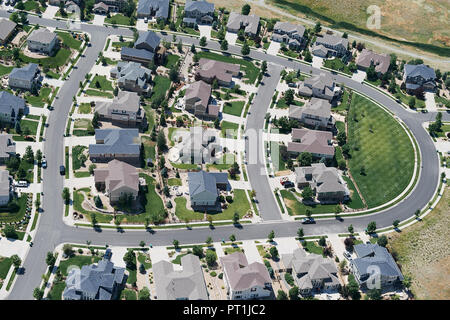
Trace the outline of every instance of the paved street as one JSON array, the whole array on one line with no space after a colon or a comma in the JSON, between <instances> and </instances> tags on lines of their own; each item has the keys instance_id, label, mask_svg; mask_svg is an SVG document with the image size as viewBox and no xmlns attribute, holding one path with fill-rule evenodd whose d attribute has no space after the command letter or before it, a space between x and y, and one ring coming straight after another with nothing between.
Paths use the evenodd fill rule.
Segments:
<instances>
[{"instance_id":1,"label":"paved street","mask_svg":"<svg viewBox=\"0 0 450 320\"><path fill-rule=\"evenodd\" d=\"M188 230L157 230L153 234L141 231L127 231L119 234L116 230L107 230L95 231L91 229L74 228L66 225L62 222L63 204L60 195L63 185L63 177L58 173L58 168L64 161L63 144L63 135L68 114L72 101L72 97L77 93L78 84L91 69L99 53L104 47L107 36L113 34L127 36L133 36L130 29L106 27L89 24L81 24L81 30L89 33L92 45L78 62L72 73L58 93L54 104L55 110L51 112L45 138L44 152L48 160L48 169L44 171L44 181L52 183L44 183L43 211L33 245L23 265L25 272L18 276L9 299L32 299L32 291L41 281L41 275L46 271L45 254L63 242L72 242L83 243L87 240L91 240L93 244L105 244L125 246L137 246L141 240L157 245L167 245L177 238L181 244L204 242L209 235L216 241L228 238L231 233L235 234L238 240L263 238L273 229L277 237L294 236L301 225L306 235L315 235L345 232L349 224L353 224L356 232L363 230L370 221L376 221L378 227L390 226L395 219L403 220L411 216L416 209L424 207L432 197L439 179L439 164L435 148L430 137L422 127L422 122L434 120L436 113L421 114L409 112L389 97L375 89L338 74L332 75L338 84L342 83L380 103L406 123L420 146L422 165L422 172L416 188L407 198L394 207L379 213L358 217L348 218L338 221L334 219L320 220L314 225L302 225L298 222L269 221L280 219L280 214L266 176L262 172L264 165L261 161L248 166L248 173L251 185L255 189L261 215L265 221L259 224L245 225L240 229L233 226L218 227L214 230L203 228ZM319 70L298 62L252 50L250 57L260 60L265 60L269 63L268 74L264 79L253 102L247 122L247 128L262 129L264 124L264 118L278 80L280 71L284 68L300 69L302 72L316 74L327 71ZM30 23L37 23L42 26L65 28L66 22L44 19L29 15ZM179 36L185 45L193 43L198 46L198 38L186 36ZM228 52L232 54L240 54L241 47L230 45ZM217 42L208 41L208 49L218 50L220 46ZM263 152L261 140L257 153L260 159ZM444 121L450 120L450 114L446 113L442 115ZM0 11L0 16L5 17L10 15L4 11ZM161 36L170 41L172 35L166 34Z\"/></svg>"}]
</instances>

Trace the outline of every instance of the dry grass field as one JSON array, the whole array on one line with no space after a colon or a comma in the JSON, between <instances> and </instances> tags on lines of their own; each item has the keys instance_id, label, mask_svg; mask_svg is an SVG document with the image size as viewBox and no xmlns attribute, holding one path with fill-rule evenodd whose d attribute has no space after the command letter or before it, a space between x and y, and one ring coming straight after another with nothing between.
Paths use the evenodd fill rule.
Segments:
<instances>
[{"instance_id":1,"label":"dry grass field","mask_svg":"<svg viewBox=\"0 0 450 320\"><path fill-rule=\"evenodd\" d=\"M450 248L448 244L450 243L450 191L447 187L441 200L434 210L430 214L426 216L422 222L417 223L397 234L393 234L389 236L389 245L398 255L398 261L402 268L403 274L410 274L413 280L411 289L417 299L450 299Z\"/></svg>"}]
</instances>

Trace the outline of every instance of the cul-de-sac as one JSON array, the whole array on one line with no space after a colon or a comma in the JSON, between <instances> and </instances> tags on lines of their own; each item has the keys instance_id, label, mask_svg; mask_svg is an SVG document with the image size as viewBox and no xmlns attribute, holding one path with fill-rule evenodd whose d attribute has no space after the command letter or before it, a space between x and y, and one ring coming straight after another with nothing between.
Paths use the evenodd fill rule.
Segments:
<instances>
[{"instance_id":1,"label":"cul-de-sac","mask_svg":"<svg viewBox=\"0 0 450 320\"><path fill-rule=\"evenodd\" d=\"M450 191L447 186L450 173L450 40L449 3L433 0L412 2L401 0L389 6L378 0L368 1L280 0L0 0L0 300L446 300L450 299L449 270Z\"/></svg>"}]
</instances>

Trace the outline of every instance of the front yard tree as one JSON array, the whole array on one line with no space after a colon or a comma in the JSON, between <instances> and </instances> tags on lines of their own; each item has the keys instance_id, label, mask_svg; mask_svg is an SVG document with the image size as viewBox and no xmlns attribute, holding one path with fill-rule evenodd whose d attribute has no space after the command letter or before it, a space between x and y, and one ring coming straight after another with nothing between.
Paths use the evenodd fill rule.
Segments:
<instances>
[{"instance_id":1,"label":"front yard tree","mask_svg":"<svg viewBox=\"0 0 450 320\"><path fill-rule=\"evenodd\" d=\"M192 249L192 253L200 258L204 257L203 256L203 250L201 246L199 245L194 245Z\"/></svg>"},{"instance_id":2,"label":"front yard tree","mask_svg":"<svg viewBox=\"0 0 450 320\"><path fill-rule=\"evenodd\" d=\"M325 246L326 244L326 238L323 236L319 238L318 244L321 246Z\"/></svg>"},{"instance_id":3,"label":"front yard tree","mask_svg":"<svg viewBox=\"0 0 450 320\"><path fill-rule=\"evenodd\" d=\"M233 222L234 224L238 224L239 222L239 216L238 212L235 212L233 216Z\"/></svg>"},{"instance_id":4,"label":"front yard tree","mask_svg":"<svg viewBox=\"0 0 450 320\"><path fill-rule=\"evenodd\" d=\"M275 239L275 233L273 229L269 234L268 237L269 242L273 242L274 237Z\"/></svg>"},{"instance_id":5,"label":"front yard tree","mask_svg":"<svg viewBox=\"0 0 450 320\"><path fill-rule=\"evenodd\" d=\"M393 223L394 228L397 229L398 226L400 222L399 220L394 220Z\"/></svg>"},{"instance_id":6,"label":"front yard tree","mask_svg":"<svg viewBox=\"0 0 450 320\"><path fill-rule=\"evenodd\" d=\"M158 151L162 152L162 151L166 150L167 146L167 143L166 138L163 131L162 130L158 133L157 140Z\"/></svg>"},{"instance_id":7,"label":"front yard tree","mask_svg":"<svg viewBox=\"0 0 450 320\"><path fill-rule=\"evenodd\" d=\"M123 260L126 264L127 268L134 270L136 267L136 258L135 254L133 250L128 250L126 254L124 255Z\"/></svg>"},{"instance_id":8,"label":"front yard tree","mask_svg":"<svg viewBox=\"0 0 450 320\"><path fill-rule=\"evenodd\" d=\"M41 300L43 298L44 292L43 290L38 287L36 287L33 291L33 297L37 300Z\"/></svg>"},{"instance_id":9,"label":"front yard tree","mask_svg":"<svg viewBox=\"0 0 450 320\"><path fill-rule=\"evenodd\" d=\"M195 54L196 52L196 48L194 44L192 44L190 50L191 52Z\"/></svg>"},{"instance_id":10,"label":"front yard tree","mask_svg":"<svg viewBox=\"0 0 450 320\"><path fill-rule=\"evenodd\" d=\"M230 234L229 240L232 242L236 241L236 238L234 234L232 234L231 236Z\"/></svg>"},{"instance_id":11,"label":"front yard tree","mask_svg":"<svg viewBox=\"0 0 450 320\"><path fill-rule=\"evenodd\" d=\"M308 200L312 199L313 195L313 192L310 186L306 186L303 190L301 194L301 195L304 200Z\"/></svg>"},{"instance_id":12,"label":"front yard tree","mask_svg":"<svg viewBox=\"0 0 450 320\"><path fill-rule=\"evenodd\" d=\"M261 71L264 75L267 70L267 62L264 60L261 65Z\"/></svg>"},{"instance_id":13,"label":"front yard tree","mask_svg":"<svg viewBox=\"0 0 450 320\"><path fill-rule=\"evenodd\" d=\"M377 222L373 221L369 223L367 229L367 231L369 234L374 232L376 229L376 223Z\"/></svg>"},{"instance_id":14,"label":"front yard tree","mask_svg":"<svg viewBox=\"0 0 450 320\"><path fill-rule=\"evenodd\" d=\"M65 244L63 247L63 251L64 255L68 257L72 256L74 252L72 246L69 244Z\"/></svg>"},{"instance_id":15,"label":"front yard tree","mask_svg":"<svg viewBox=\"0 0 450 320\"><path fill-rule=\"evenodd\" d=\"M382 235L382 236L378 238L377 243L379 246L386 247L386 246L388 242L388 240L386 236L384 235Z\"/></svg>"},{"instance_id":16,"label":"front yard tree","mask_svg":"<svg viewBox=\"0 0 450 320\"><path fill-rule=\"evenodd\" d=\"M207 263L207 265L211 267L212 266L216 263L217 257L216 253L212 250L207 250L205 255L205 259Z\"/></svg>"},{"instance_id":17,"label":"front yard tree","mask_svg":"<svg viewBox=\"0 0 450 320\"><path fill-rule=\"evenodd\" d=\"M308 152L301 152L297 159L299 166L310 166L312 162L312 154Z\"/></svg>"},{"instance_id":18,"label":"front yard tree","mask_svg":"<svg viewBox=\"0 0 450 320\"><path fill-rule=\"evenodd\" d=\"M208 237L205 242L208 246L212 244L213 241L211 237Z\"/></svg>"},{"instance_id":19,"label":"front yard tree","mask_svg":"<svg viewBox=\"0 0 450 320\"><path fill-rule=\"evenodd\" d=\"M228 49L228 42L227 40L223 40L221 43L221 50L223 51L227 51Z\"/></svg>"},{"instance_id":20,"label":"front yard tree","mask_svg":"<svg viewBox=\"0 0 450 320\"><path fill-rule=\"evenodd\" d=\"M99 116L98 112L95 112L91 123L94 128L98 128L99 126Z\"/></svg>"},{"instance_id":21,"label":"front yard tree","mask_svg":"<svg viewBox=\"0 0 450 320\"><path fill-rule=\"evenodd\" d=\"M420 212L421 213L419 209L415 211L414 215L415 215L418 220L420 216Z\"/></svg>"},{"instance_id":22,"label":"front yard tree","mask_svg":"<svg viewBox=\"0 0 450 320\"><path fill-rule=\"evenodd\" d=\"M319 33L321 30L322 29L321 26L320 22L317 22L314 28L314 32L317 33Z\"/></svg>"},{"instance_id":23,"label":"front yard tree","mask_svg":"<svg viewBox=\"0 0 450 320\"><path fill-rule=\"evenodd\" d=\"M38 162L40 164L42 160L42 152L40 149L36 151L36 159Z\"/></svg>"},{"instance_id":24,"label":"front yard tree","mask_svg":"<svg viewBox=\"0 0 450 320\"><path fill-rule=\"evenodd\" d=\"M177 249L179 248L179 241L175 239L174 239L172 243L176 250Z\"/></svg>"},{"instance_id":25,"label":"front yard tree","mask_svg":"<svg viewBox=\"0 0 450 320\"><path fill-rule=\"evenodd\" d=\"M206 46L207 42L207 40L205 36L201 37L201 38L199 42L199 45L203 47Z\"/></svg>"},{"instance_id":26,"label":"front yard tree","mask_svg":"<svg viewBox=\"0 0 450 320\"><path fill-rule=\"evenodd\" d=\"M52 252L48 252L46 258L46 262L49 267L53 267L56 262L56 258Z\"/></svg>"},{"instance_id":27,"label":"front yard tree","mask_svg":"<svg viewBox=\"0 0 450 320\"><path fill-rule=\"evenodd\" d=\"M289 290L289 296L290 300L299 300L298 294L299 296L299 291L297 286L295 286L293 287Z\"/></svg>"},{"instance_id":28,"label":"front yard tree","mask_svg":"<svg viewBox=\"0 0 450 320\"><path fill-rule=\"evenodd\" d=\"M250 52L250 48L247 42L245 41L243 45L241 50L241 54L245 56L249 54Z\"/></svg>"},{"instance_id":29,"label":"front yard tree","mask_svg":"<svg viewBox=\"0 0 450 320\"><path fill-rule=\"evenodd\" d=\"M148 288L145 287L139 291L138 296L138 300L150 300L150 292Z\"/></svg>"},{"instance_id":30,"label":"front yard tree","mask_svg":"<svg viewBox=\"0 0 450 320\"><path fill-rule=\"evenodd\" d=\"M276 299L279 300L288 300L288 297L286 293L282 290L278 290L277 297Z\"/></svg>"},{"instance_id":31,"label":"front yard tree","mask_svg":"<svg viewBox=\"0 0 450 320\"><path fill-rule=\"evenodd\" d=\"M249 15L251 8L252 7L248 4L244 4L241 9L241 14L244 15Z\"/></svg>"},{"instance_id":32,"label":"front yard tree","mask_svg":"<svg viewBox=\"0 0 450 320\"><path fill-rule=\"evenodd\" d=\"M381 300L381 290L379 289L372 289L367 292L367 296L368 296L370 300Z\"/></svg>"},{"instance_id":33,"label":"front yard tree","mask_svg":"<svg viewBox=\"0 0 450 320\"><path fill-rule=\"evenodd\" d=\"M354 230L354 228L352 224L348 227L348 232L351 234L353 234Z\"/></svg>"},{"instance_id":34,"label":"front yard tree","mask_svg":"<svg viewBox=\"0 0 450 320\"><path fill-rule=\"evenodd\" d=\"M31 164L34 163L34 154L32 149L31 146L27 146L25 152L25 160L29 163Z\"/></svg>"},{"instance_id":35,"label":"front yard tree","mask_svg":"<svg viewBox=\"0 0 450 320\"><path fill-rule=\"evenodd\" d=\"M68 188L66 186L63 190L62 194L62 198L63 198L66 205L68 205L70 201L70 192Z\"/></svg>"},{"instance_id":36,"label":"front yard tree","mask_svg":"<svg viewBox=\"0 0 450 320\"><path fill-rule=\"evenodd\" d=\"M297 232L297 234L300 240L301 239L304 237L304 233L303 228L299 228Z\"/></svg>"},{"instance_id":37,"label":"front yard tree","mask_svg":"<svg viewBox=\"0 0 450 320\"><path fill-rule=\"evenodd\" d=\"M294 90L290 89L289 89L285 92L284 97L285 102L288 106L292 104L294 100Z\"/></svg>"},{"instance_id":38,"label":"front yard tree","mask_svg":"<svg viewBox=\"0 0 450 320\"><path fill-rule=\"evenodd\" d=\"M13 264L16 269L19 268L22 263L22 261L20 257L16 254L15 254L11 256L11 259Z\"/></svg>"},{"instance_id":39,"label":"front yard tree","mask_svg":"<svg viewBox=\"0 0 450 320\"><path fill-rule=\"evenodd\" d=\"M274 259L274 260L278 258L279 254L277 248L274 246L272 246L269 251L271 255L272 259Z\"/></svg>"}]
</instances>

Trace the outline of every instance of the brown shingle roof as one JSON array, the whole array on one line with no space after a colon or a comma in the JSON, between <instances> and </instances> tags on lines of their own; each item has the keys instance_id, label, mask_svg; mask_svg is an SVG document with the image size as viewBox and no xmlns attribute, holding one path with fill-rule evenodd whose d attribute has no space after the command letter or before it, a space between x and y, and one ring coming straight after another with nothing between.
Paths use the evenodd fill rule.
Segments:
<instances>
[{"instance_id":1,"label":"brown shingle roof","mask_svg":"<svg viewBox=\"0 0 450 320\"><path fill-rule=\"evenodd\" d=\"M292 131L292 140L299 140L302 142L289 142L287 149L290 152L308 152L318 154L334 155L334 147L327 143L332 139L332 133L328 131L323 131L303 129L297 129L293 128Z\"/></svg>"},{"instance_id":2,"label":"brown shingle roof","mask_svg":"<svg viewBox=\"0 0 450 320\"><path fill-rule=\"evenodd\" d=\"M383 74L387 72L390 64L390 56L386 54L379 54L372 51L371 50L363 49L361 53L359 55L356 62L357 65L366 68L370 67L371 63L373 63L375 67L375 70Z\"/></svg>"}]
</instances>

